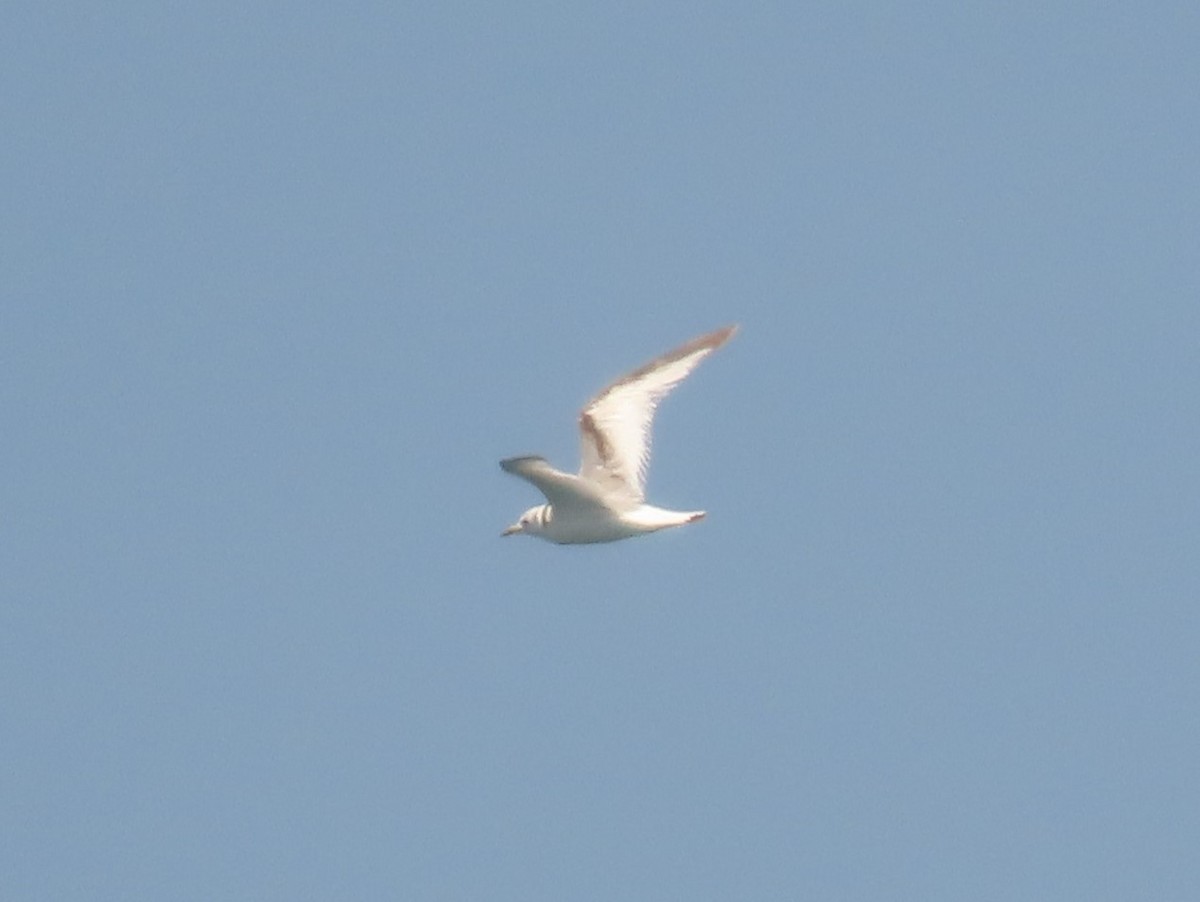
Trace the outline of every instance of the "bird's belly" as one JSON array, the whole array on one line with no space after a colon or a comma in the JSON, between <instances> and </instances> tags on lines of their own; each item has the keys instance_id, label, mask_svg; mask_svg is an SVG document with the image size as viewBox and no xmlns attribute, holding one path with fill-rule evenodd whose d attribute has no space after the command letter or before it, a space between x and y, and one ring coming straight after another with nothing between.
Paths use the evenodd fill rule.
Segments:
<instances>
[{"instance_id":1,"label":"bird's belly","mask_svg":"<svg viewBox=\"0 0 1200 902\"><path fill-rule=\"evenodd\" d=\"M612 542L638 535L648 530L643 527L625 521L615 516L606 518L590 517L571 517L555 516L544 535L556 544L584 544Z\"/></svg>"},{"instance_id":2,"label":"bird's belly","mask_svg":"<svg viewBox=\"0 0 1200 902\"><path fill-rule=\"evenodd\" d=\"M705 517L703 511L677 512L644 504L634 509L620 512L612 511L600 516L593 509L583 513L555 511L550 523L543 536L553 542L560 544L582 544L610 542L684 525Z\"/></svg>"}]
</instances>

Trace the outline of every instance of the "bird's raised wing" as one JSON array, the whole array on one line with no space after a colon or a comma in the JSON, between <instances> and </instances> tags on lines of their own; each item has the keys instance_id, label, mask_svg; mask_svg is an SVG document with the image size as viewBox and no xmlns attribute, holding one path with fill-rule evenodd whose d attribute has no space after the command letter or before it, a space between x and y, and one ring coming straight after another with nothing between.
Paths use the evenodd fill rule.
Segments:
<instances>
[{"instance_id":1,"label":"bird's raised wing","mask_svg":"<svg viewBox=\"0 0 1200 902\"><path fill-rule=\"evenodd\" d=\"M543 458L538 456L524 456L501 460L500 465L503 470L529 482L539 489L556 511L563 514L601 509L610 510L596 486L578 476L565 473L554 468Z\"/></svg>"},{"instance_id":2,"label":"bird's raised wing","mask_svg":"<svg viewBox=\"0 0 1200 902\"><path fill-rule=\"evenodd\" d=\"M644 497L644 483L649 460L652 421L657 404L696 367L703 358L726 342L736 332L736 326L730 326L697 338L653 360L618 380L599 393L582 411L580 419L582 458L580 477L598 486L605 494L621 496L631 502L640 503Z\"/></svg>"}]
</instances>

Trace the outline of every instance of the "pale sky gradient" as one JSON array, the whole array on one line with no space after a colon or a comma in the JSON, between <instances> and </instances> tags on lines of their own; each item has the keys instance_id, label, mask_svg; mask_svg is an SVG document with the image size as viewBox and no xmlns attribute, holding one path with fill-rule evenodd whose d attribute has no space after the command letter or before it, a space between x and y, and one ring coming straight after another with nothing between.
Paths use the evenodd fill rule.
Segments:
<instances>
[{"instance_id":1,"label":"pale sky gradient","mask_svg":"<svg viewBox=\"0 0 1200 902\"><path fill-rule=\"evenodd\" d=\"M0 19L0 286L0 471L0 896L6 900L958 900L1200 899L1200 9L1193 3L466 3L219 3L12 3ZM497 533L539 497L496 462L526 452L575 468L577 407L611 378L688 338L733 321L743 328L661 407L648 489L656 504L710 512L700 525L606 547L562 548Z\"/></svg>"}]
</instances>

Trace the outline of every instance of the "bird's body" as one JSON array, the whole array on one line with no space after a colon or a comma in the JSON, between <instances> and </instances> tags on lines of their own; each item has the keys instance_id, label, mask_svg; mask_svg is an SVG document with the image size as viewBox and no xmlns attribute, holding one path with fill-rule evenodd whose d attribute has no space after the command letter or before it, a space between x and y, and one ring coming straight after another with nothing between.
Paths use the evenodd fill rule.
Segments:
<instances>
[{"instance_id":1,"label":"bird's body","mask_svg":"<svg viewBox=\"0 0 1200 902\"><path fill-rule=\"evenodd\" d=\"M510 458L501 462L501 468L535 485L547 498L548 503L527 510L503 535L526 533L563 545L609 542L694 522L706 516L703 511L675 512L645 503L644 484L649 457L650 433L656 404L694 369L702 359L733 336L736 326L730 326L696 339L652 361L614 382L589 402L580 415L582 462L578 476L554 469L543 457L530 456Z\"/></svg>"}]
</instances>

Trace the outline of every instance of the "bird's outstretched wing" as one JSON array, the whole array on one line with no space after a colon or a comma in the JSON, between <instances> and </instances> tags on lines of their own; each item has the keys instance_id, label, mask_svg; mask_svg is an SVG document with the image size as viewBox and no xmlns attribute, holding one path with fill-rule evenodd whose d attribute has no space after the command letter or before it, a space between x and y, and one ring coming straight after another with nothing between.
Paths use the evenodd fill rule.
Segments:
<instances>
[{"instance_id":1,"label":"bird's outstretched wing","mask_svg":"<svg viewBox=\"0 0 1200 902\"><path fill-rule=\"evenodd\" d=\"M736 331L737 326L729 326L695 339L657 358L614 382L587 404L580 416L582 452L581 479L597 485L605 495L623 497L630 503L640 503L644 498L645 479L650 453L651 428L657 404L696 367L703 358L726 342Z\"/></svg>"},{"instance_id":2,"label":"bird's outstretched wing","mask_svg":"<svg viewBox=\"0 0 1200 902\"><path fill-rule=\"evenodd\" d=\"M528 481L540 490L557 512L566 515L573 513L603 509L607 511L611 509L605 502L596 486L578 476L565 473L554 468L543 458L538 456L524 456L501 460L500 465L504 471Z\"/></svg>"}]
</instances>

